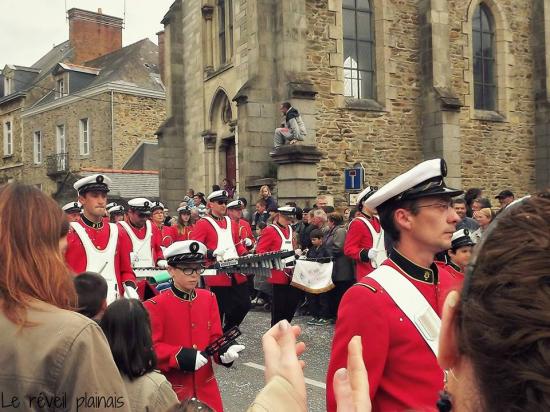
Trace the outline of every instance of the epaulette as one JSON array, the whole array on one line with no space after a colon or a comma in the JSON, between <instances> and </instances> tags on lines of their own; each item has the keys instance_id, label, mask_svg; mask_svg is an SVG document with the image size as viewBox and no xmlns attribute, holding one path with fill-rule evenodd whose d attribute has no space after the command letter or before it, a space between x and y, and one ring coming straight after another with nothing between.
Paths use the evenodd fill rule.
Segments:
<instances>
[{"instance_id":1,"label":"epaulette","mask_svg":"<svg viewBox=\"0 0 550 412\"><path fill-rule=\"evenodd\" d=\"M153 299L155 298L151 298L146 301L149 302L150 302L156 305L158 303Z\"/></svg>"},{"instance_id":2,"label":"epaulette","mask_svg":"<svg viewBox=\"0 0 550 412\"><path fill-rule=\"evenodd\" d=\"M371 285L359 282L358 282L354 285L357 285L365 287L370 290L374 293L378 292L377 291L377 289L372 286Z\"/></svg>"}]
</instances>

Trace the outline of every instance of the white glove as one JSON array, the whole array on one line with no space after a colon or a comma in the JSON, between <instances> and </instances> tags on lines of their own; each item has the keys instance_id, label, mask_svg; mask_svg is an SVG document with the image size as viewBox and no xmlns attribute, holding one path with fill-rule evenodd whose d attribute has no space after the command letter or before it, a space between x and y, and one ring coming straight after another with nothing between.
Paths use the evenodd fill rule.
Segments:
<instances>
[{"instance_id":1,"label":"white glove","mask_svg":"<svg viewBox=\"0 0 550 412\"><path fill-rule=\"evenodd\" d=\"M157 267L158 267L162 269L166 269L168 265L166 260L164 259L162 259L157 261Z\"/></svg>"},{"instance_id":2,"label":"white glove","mask_svg":"<svg viewBox=\"0 0 550 412\"><path fill-rule=\"evenodd\" d=\"M252 246L253 243L251 239L247 238L246 237L243 241L244 246L248 248Z\"/></svg>"},{"instance_id":3,"label":"white glove","mask_svg":"<svg viewBox=\"0 0 550 412\"><path fill-rule=\"evenodd\" d=\"M376 249L372 248L368 250L368 258L372 261L376 259L378 252Z\"/></svg>"},{"instance_id":4,"label":"white glove","mask_svg":"<svg viewBox=\"0 0 550 412\"><path fill-rule=\"evenodd\" d=\"M212 254L214 258L215 257L219 257L218 256L223 258L223 256L225 253L227 249L225 248L218 248L214 250Z\"/></svg>"},{"instance_id":5,"label":"white glove","mask_svg":"<svg viewBox=\"0 0 550 412\"><path fill-rule=\"evenodd\" d=\"M198 350L196 353L195 368L195 370L197 370L202 367L208 363L208 359L202 355Z\"/></svg>"},{"instance_id":6,"label":"white glove","mask_svg":"<svg viewBox=\"0 0 550 412\"><path fill-rule=\"evenodd\" d=\"M124 297L127 299L139 299L139 296L136 289L134 287L127 285L123 285L124 291Z\"/></svg>"},{"instance_id":7,"label":"white glove","mask_svg":"<svg viewBox=\"0 0 550 412\"><path fill-rule=\"evenodd\" d=\"M302 256L299 256L298 260L306 260L307 258L308 257L304 254L300 255Z\"/></svg>"},{"instance_id":8,"label":"white glove","mask_svg":"<svg viewBox=\"0 0 550 412\"><path fill-rule=\"evenodd\" d=\"M301 256L302 256L303 252L302 249L296 249L295 252L296 255Z\"/></svg>"},{"instance_id":9,"label":"white glove","mask_svg":"<svg viewBox=\"0 0 550 412\"><path fill-rule=\"evenodd\" d=\"M230 346L224 354L220 356L220 359L222 363L227 364L234 362L235 360L239 358L239 352L240 352L245 349L244 345L235 344L231 346Z\"/></svg>"}]
</instances>

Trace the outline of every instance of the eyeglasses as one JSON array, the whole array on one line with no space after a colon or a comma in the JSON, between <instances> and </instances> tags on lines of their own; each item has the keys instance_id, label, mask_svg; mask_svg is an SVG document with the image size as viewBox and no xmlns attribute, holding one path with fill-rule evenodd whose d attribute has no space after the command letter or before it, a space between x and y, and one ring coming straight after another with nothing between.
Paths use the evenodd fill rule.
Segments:
<instances>
[{"instance_id":1,"label":"eyeglasses","mask_svg":"<svg viewBox=\"0 0 550 412\"><path fill-rule=\"evenodd\" d=\"M205 272L205 267L201 265L196 265L198 266L187 266L183 267L181 266L177 266L178 269L182 271L185 275L191 275L195 273L201 274Z\"/></svg>"},{"instance_id":2,"label":"eyeglasses","mask_svg":"<svg viewBox=\"0 0 550 412\"><path fill-rule=\"evenodd\" d=\"M451 201L447 201L449 202L439 202L426 205L421 205L416 207L419 208L426 208L431 207L436 208L442 211L446 211L451 208L453 208L453 205Z\"/></svg>"},{"instance_id":3,"label":"eyeglasses","mask_svg":"<svg viewBox=\"0 0 550 412\"><path fill-rule=\"evenodd\" d=\"M138 215L140 218L146 218L150 216L150 214L141 212L139 212Z\"/></svg>"}]
</instances>

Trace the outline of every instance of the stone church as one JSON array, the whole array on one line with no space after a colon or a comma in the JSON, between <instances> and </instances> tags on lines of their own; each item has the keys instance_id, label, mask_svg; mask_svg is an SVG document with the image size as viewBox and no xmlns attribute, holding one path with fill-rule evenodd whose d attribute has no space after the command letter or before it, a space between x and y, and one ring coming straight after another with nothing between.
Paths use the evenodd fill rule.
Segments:
<instances>
[{"instance_id":1,"label":"stone church","mask_svg":"<svg viewBox=\"0 0 550 412\"><path fill-rule=\"evenodd\" d=\"M205 192L226 177L236 181L238 195L255 200L259 186L267 182L286 200L296 199L303 206L319 194L333 195L335 206L348 205L349 198L344 186L344 170L359 165L364 171L364 183L380 185L424 159L443 157L448 162L448 183L462 188L481 187L490 198L503 189L510 189L519 195L550 185L550 0L175 0L163 21L165 30L159 34L167 93L167 119L158 131L161 157L160 197L174 207L190 187ZM287 100L300 111L309 132L305 142L277 158L269 155L273 142L273 131L283 120L278 106ZM281 195L283 180L288 193Z\"/></svg>"}]
</instances>

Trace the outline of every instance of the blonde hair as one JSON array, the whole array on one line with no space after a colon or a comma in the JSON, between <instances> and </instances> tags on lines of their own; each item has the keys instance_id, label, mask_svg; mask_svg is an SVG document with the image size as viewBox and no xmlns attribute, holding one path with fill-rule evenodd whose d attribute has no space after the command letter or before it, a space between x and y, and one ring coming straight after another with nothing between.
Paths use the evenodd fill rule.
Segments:
<instances>
[{"instance_id":1,"label":"blonde hair","mask_svg":"<svg viewBox=\"0 0 550 412\"><path fill-rule=\"evenodd\" d=\"M478 213L482 214L486 217L491 220L493 219L493 213L491 209L489 208L483 208L478 211L477 211L473 213Z\"/></svg>"}]
</instances>

